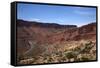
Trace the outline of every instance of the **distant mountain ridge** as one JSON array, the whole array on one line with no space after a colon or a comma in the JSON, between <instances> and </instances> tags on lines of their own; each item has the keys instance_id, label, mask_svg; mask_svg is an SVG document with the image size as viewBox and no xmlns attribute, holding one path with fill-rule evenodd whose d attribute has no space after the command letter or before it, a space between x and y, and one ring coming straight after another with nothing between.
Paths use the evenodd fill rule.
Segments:
<instances>
[{"instance_id":1,"label":"distant mountain ridge","mask_svg":"<svg viewBox=\"0 0 100 68\"><path fill-rule=\"evenodd\" d=\"M52 28L50 27L55 28L77 28L77 25L62 25L54 23L45 23L34 21L27 21L21 20L17 20L17 25L20 26L28 26L26 27L31 26L36 26L43 27Z\"/></svg>"}]
</instances>

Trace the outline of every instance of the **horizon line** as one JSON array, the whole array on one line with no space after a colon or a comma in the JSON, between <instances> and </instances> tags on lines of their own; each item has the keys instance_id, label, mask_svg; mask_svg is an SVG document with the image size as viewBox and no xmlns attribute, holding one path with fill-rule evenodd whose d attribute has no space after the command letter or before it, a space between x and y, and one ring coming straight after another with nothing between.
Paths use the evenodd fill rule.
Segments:
<instances>
[{"instance_id":1,"label":"horizon line","mask_svg":"<svg viewBox=\"0 0 100 68\"><path fill-rule=\"evenodd\" d=\"M96 23L96 21L90 22L86 24L80 25L80 26L77 24L62 24L55 22L48 22L40 21L32 20L34 21L30 20L18 19L16 20L20 20L30 22L34 22L46 24L51 24L64 25L74 25L78 27L79 27L90 24L91 23Z\"/></svg>"}]
</instances>

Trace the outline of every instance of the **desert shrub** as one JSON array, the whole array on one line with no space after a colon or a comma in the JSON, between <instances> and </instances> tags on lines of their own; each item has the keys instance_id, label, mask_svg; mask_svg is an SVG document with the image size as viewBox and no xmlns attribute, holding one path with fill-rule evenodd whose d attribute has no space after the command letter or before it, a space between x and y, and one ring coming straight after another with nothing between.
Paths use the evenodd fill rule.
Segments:
<instances>
[{"instance_id":1,"label":"desert shrub","mask_svg":"<svg viewBox=\"0 0 100 68\"><path fill-rule=\"evenodd\" d=\"M73 58L77 57L76 56L76 54L72 51L68 51L64 53L65 55L68 59Z\"/></svg>"},{"instance_id":2,"label":"desert shrub","mask_svg":"<svg viewBox=\"0 0 100 68\"><path fill-rule=\"evenodd\" d=\"M78 60L82 61L86 61L90 60L90 59L86 57L83 57Z\"/></svg>"},{"instance_id":3,"label":"desert shrub","mask_svg":"<svg viewBox=\"0 0 100 68\"><path fill-rule=\"evenodd\" d=\"M32 64L34 62L34 58L32 58L28 59L20 60L19 64Z\"/></svg>"},{"instance_id":4,"label":"desert shrub","mask_svg":"<svg viewBox=\"0 0 100 68\"><path fill-rule=\"evenodd\" d=\"M86 42L85 47L82 51L82 53L89 53L89 52L93 46L92 47L92 42L91 41L87 43Z\"/></svg>"},{"instance_id":5,"label":"desert shrub","mask_svg":"<svg viewBox=\"0 0 100 68\"><path fill-rule=\"evenodd\" d=\"M49 58L47 61L49 63L50 63L54 60L50 57Z\"/></svg>"},{"instance_id":6,"label":"desert shrub","mask_svg":"<svg viewBox=\"0 0 100 68\"><path fill-rule=\"evenodd\" d=\"M86 54L81 54L77 56L77 61L84 61L95 60L96 59L95 55L84 53Z\"/></svg>"},{"instance_id":7,"label":"desert shrub","mask_svg":"<svg viewBox=\"0 0 100 68\"><path fill-rule=\"evenodd\" d=\"M75 47L77 48L73 49L73 51L81 51L81 47Z\"/></svg>"}]
</instances>

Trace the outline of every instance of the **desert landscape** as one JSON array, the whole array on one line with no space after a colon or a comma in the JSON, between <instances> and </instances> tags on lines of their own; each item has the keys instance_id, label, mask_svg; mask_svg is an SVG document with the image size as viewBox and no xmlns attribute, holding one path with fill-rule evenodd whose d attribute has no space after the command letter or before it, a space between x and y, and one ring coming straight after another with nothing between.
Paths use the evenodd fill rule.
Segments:
<instances>
[{"instance_id":1,"label":"desert landscape","mask_svg":"<svg viewBox=\"0 0 100 68\"><path fill-rule=\"evenodd\" d=\"M88 24L83 25L79 27L76 25L62 25L54 23L46 23L34 21L27 21L19 19L16 23L17 27L17 62L19 65L24 64L37 64L52 63L69 62L87 61L97 60L96 59L96 22L91 22Z\"/></svg>"}]
</instances>

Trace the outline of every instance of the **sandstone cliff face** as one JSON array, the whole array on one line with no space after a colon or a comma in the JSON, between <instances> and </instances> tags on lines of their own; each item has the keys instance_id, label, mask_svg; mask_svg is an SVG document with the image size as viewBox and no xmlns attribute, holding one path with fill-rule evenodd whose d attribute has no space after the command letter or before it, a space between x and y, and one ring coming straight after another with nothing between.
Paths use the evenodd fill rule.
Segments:
<instances>
[{"instance_id":1,"label":"sandstone cliff face","mask_svg":"<svg viewBox=\"0 0 100 68\"><path fill-rule=\"evenodd\" d=\"M46 23L35 22L31 22L20 20L18 20L17 23L17 46L18 44L17 49L19 55L22 54L23 54L28 50L32 47L31 46L30 42L32 42L32 46L33 45L39 46L37 48L38 51L40 51L35 53L40 53L45 50L40 48L44 48L42 47L47 45L45 44L63 43L61 42L72 41L84 40L82 39L87 40L95 40L96 38L96 23L92 23L85 25L81 27L77 27L76 25L61 25L53 23L52 24Z\"/></svg>"}]
</instances>

